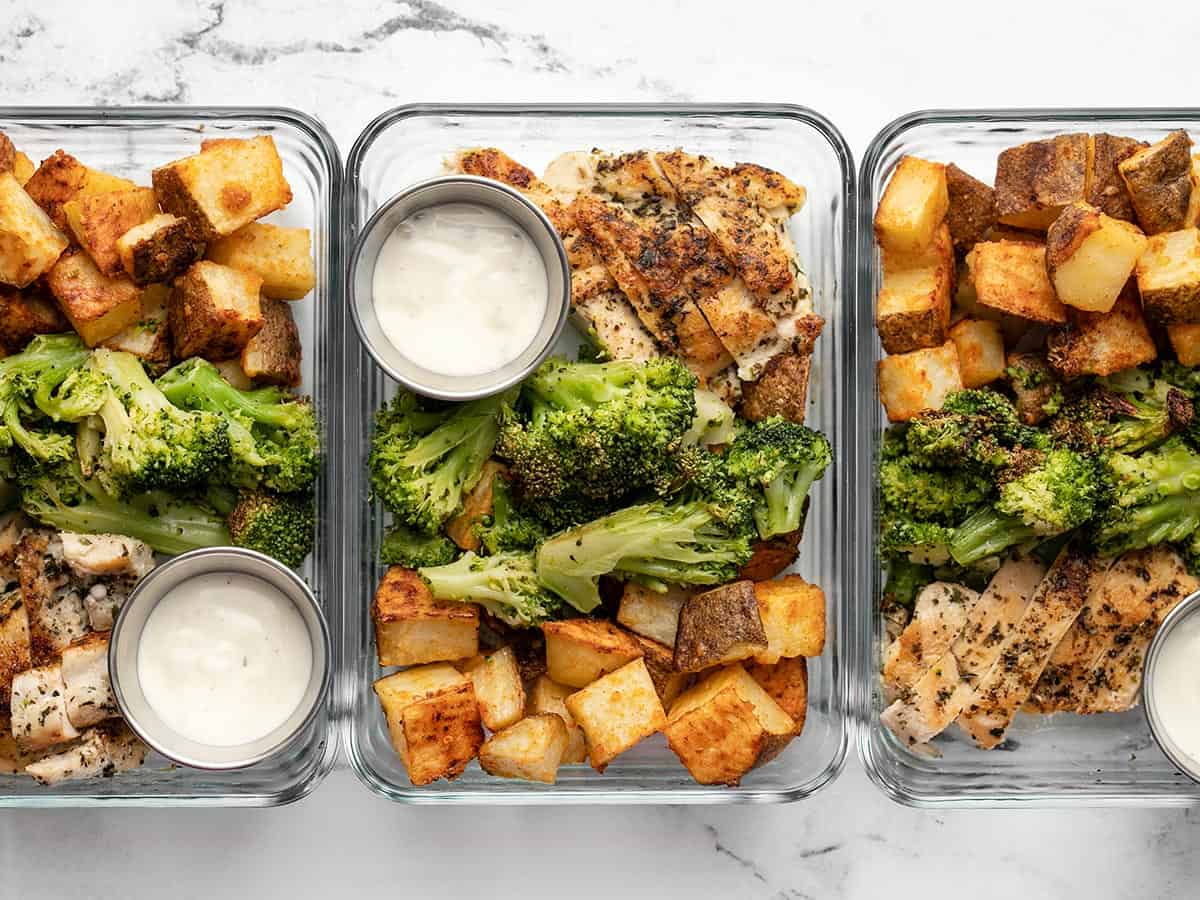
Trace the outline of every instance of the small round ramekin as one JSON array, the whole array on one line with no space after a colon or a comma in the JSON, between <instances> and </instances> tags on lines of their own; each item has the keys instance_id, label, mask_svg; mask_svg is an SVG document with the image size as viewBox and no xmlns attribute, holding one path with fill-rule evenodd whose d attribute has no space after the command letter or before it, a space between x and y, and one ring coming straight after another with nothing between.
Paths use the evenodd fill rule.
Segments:
<instances>
[{"instance_id":1,"label":"small round ramekin","mask_svg":"<svg viewBox=\"0 0 1200 900\"><path fill-rule=\"evenodd\" d=\"M348 283L351 315L362 345L381 368L396 381L416 393L437 399L460 402L497 394L521 382L547 358L564 327L570 306L571 278L565 247L552 223L537 206L514 189L494 180L466 175L450 175L423 181L408 187L382 205L369 220L357 239L352 255ZM395 227L420 210L448 203L470 203L489 207L505 215L532 240L541 257L547 275L547 303L542 323L532 343L514 360L493 372L464 376L432 372L408 359L383 333L374 309L373 286L374 270L382 246Z\"/></svg>"},{"instance_id":2,"label":"small round ramekin","mask_svg":"<svg viewBox=\"0 0 1200 900\"><path fill-rule=\"evenodd\" d=\"M238 547L214 547L188 552L162 563L143 578L123 605L112 630L109 647L109 671L113 692L121 715L142 741L165 757L187 767L210 770L230 770L254 765L282 750L309 725L319 711L330 687L332 665L330 639L324 616L311 590L296 573L264 554ZM138 644L151 613L171 589L195 576L234 573L255 577L275 587L291 600L307 626L313 660L308 687L300 702L288 719L269 733L252 742L228 746L207 745L182 736L165 724L144 696L138 673Z\"/></svg>"},{"instance_id":3,"label":"small round ramekin","mask_svg":"<svg viewBox=\"0 0 1200 900\"><path fill-rule=\"evenodd\" d=\"M1200 762L1187 754L1172 739L1163 721L1156 704L1155 687L1155 676L1162 648L1170 633L1183 622L1194 615L1200 615L1200 590L1186 598L1172 609L1164 619L1151 641L1146 653L1143 665L1142 686L1143 705L1152 735L1162 751L1181 772L1195 781L1200 782Z\"/></svg>"}]
</instances>

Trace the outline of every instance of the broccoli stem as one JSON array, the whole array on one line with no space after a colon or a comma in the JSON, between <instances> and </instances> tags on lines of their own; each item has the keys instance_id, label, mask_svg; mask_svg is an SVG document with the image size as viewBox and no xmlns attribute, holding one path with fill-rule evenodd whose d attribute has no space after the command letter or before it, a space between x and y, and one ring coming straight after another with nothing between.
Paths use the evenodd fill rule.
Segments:
<instances>
[{"instance_id":1,"label":"broccoli stem","mask_svg":"<svg viewBox=\"0 0 1200 900\"><path fill-rule=\"evenodd\" d=\"M1106 555L1114 555L1131 550L1153 546L1162 543L1183 541L1200 528L1200 499L1194 494L1177 494L1158 501L1126 510L1114 510L1108 522L1101 527L1096 537L1097 547Z\"/></svg>"},{"instance_id":2,"label":"broccoli stem","mask_svg":"<svg viewBox=\"0 0 1200 900\"><path fill-rule=\"evenodd\" d=\"M418 572L429 584L434 597L438 599L478 603L504 622L515 627L534 627L557 616L560 604L537 581L532 554L505 551L485 558L468 551L456 561L446 565L419 568Z\"/></svg>"},{"instance_id":3,"label":"broccoli stem","mask_svg":"<svg viewBox=\"0 0 1200 900\"><path fill-rule=\"evenodd\" d=\"M765 540L778 535L792 532L799 528L805 500L814 481L824 473L824 466L812 465L802 467L790 477L779 476L764 487L765 507L757 507L754 512L755 521L761 538Z\"/></svg>"},{"instance_id":4,"label":"broccoli stem","mask_svg":"<svg viewBox=\"0 0 1200 900\"><path fill-rule=\"evenodd\" d=\"M1033 538L1037 535L1035 529L1025 524L1019 517L1006 515L989 506L981 509L969 517L954 531L950 546L951 555L958 564L966 566Z\"/></svg>"},{"instance_id":5,"label":"broccoli stem","mask_svg":"<svg viewBox=\"0 0 1200 900\"><path fill-rule=\"evenodd\" d=\"M275 387L265 387L247 391L241 391L228 382L212 364L204 360L190 359L158 378L157 386L172 403L187 408L200 408L234 417L240 415L264 425L289 430L304 427L307 411L289 395Z\"/></svg>"}]
</instances>

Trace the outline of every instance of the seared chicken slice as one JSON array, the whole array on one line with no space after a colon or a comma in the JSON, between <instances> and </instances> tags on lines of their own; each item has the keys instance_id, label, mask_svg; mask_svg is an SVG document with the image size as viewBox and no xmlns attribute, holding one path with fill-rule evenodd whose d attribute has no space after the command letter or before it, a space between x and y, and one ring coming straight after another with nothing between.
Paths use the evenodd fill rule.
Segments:
<instances>
[{"instance_id":1,"label":"seared chicken slice","mask_svg":"<svg viewBox=\"0 0 1200 900\"><path fill-rule=\"evenodd\" d=\"M996 661L1003 643L1021 617L1045 573L1044 567L1034 559L1013 559L1004 563L969 612L964 625L946 653L941 655L909 690L882 713L881 720L901 741L910 746L927 743L951 724L971 697L973 686Z\"/></svg>"},{"instance_id":2,"label":"seared chicken slice","mask_svg":"<svg viewBox=\"0 0 1200 900\"><path fill-rule=\"evenodd\" d=\"M31 642L28 615L19 589L0 595L0 708L8 708L12 680L16 674L32 667Z\"/></svg>"},{"instance_id":3,"label":"seared chicken slice","mask_svg":"<svg viewBox=\"0 0 1200 900\"><path fill-rule=\"evenodd\" d=\"M16 675L13 680L11 698L11 719L14 738L22 749L29 750L44 748L71 740L78 736L78 732L70 722L66 710L65 686L60 665L56 663L27 670Z\"/></svg>"},{"instance_id":4,"label":"seared chicken slice","mask_svg":"<svg viewBox=\"0 0 1200 900\"><path fill-rule=\"evenodd\" d=\"M736 366L731 366L709 378L707 388L713 392L727 405L735 409L743 399L743 384L738 376Z\"/></svg>"},{"instance_id":5,"label":"seared chicken slice","mask_svg":"<svg viewBox=\"0 0 1200 900\"><path fill-rule=\"evenodd\" d=\"M12 723L7 713L0 713L0 775L14 775L23 773L29 764L35 762L54 751L54 748L37 750L25 750L18 745L12 734Z\"/></svg>"},{"instance_id":6,"label":"seared chicken slice","mask_svg":"<svg viewBox=\"0 0 1200 900\"><path fill-rule=\"evenodd\" d=\"M43 665L56 660L60 652L88 631L88 622L81 591L72 585L64 562L62 542L56 533L40 531L26 531L18 547L17 559L22 597L28 612L33 664Z\"/></svg>"},{"instance_id":7,"label":"seared chicken slice","mask_svg":"<svg viewBox=\"0 0 1200 900\"><path fill-rule=\"evenodd\" d=\"M93 632L63 650L61 664L63 680L66 688L66 705L67 715L72 725L81 729L117 715L118 711L109 676L108 662L109 632Z\"/></svg>"},{"instance_id":8,"label":"seared chicken slice","mask_svg":"<svg viewBox=\"0 0 1200 900\"><path fill-rule=\"evenodd\" d=\"M969 614L979 599L978 593L960 585L942 582L934 582L923 589L916 599L912 618L896 640L885 649L883 661L883 677L885 697L889 703L914 685L937 660L947 652L967 621Z\"/></svg>"},{"instance_id":9,"label":"seared chicken slice","mask_svg":"<svg viewBox=\"0 0 1200 900\"><path fill-rule=\"evenodd\" d=\"M145 746L123 722L113 722L84 731L79 740L62 751L25 766L25 771L45 786L65 781L99 777L109 777L142 765L147 751Z\"/></svg>"},{"instance_id":10,"label":"seared chicken slice","mask_svg":"<svg viewBox=\"0 0 1200 900\"><path fill-rule=\"evenodd\" d=\"M573 304L573 320L578 328L611 359L623 359L642 361L662 355L653 337L645 327L630 304L620 292L615 290L601 293Z\"/></svg>"},{"instance_id":11,"label":"seared chicken slice","mask_svg":"<svg viewBox=\"0 0 1200 900\"><path fill-rule=\"evenodd\" d=\"M18 575L15 558L21 535L27 524L24 516L19 510L0 515L0 590L4 587L6 583L17 581Z\"/></svg>"},{"instance_id":12,"label":"seared chicken slice","mask_svg":"<svg viewBox=\"0 0 1200 900\"><path fill-rule=\"evenodd\" d=\"M1112 563L1111 559L1098 557L1069 545L1061 552L1016 625L1000 645L997 661L978 682L974 692L957 722L981 749L991 749L1001 743L1015 715L1036 685L1057 645L1070 628L1089 597L1099 586Z\"/></svg>"},{"instance_id":13,"label":"seared chicken slice","mask_svg":"<svg viewBox=\"0 0 1200 900\"><path fill-rule=\"evenodd\" d=\"M59 536L62 542L64 558L75 574L82 577L105 575L130 575L140 579L155 567L154 552L150 546L139 540L121 535L109 534L79 534L63 532Z\"/></svg>"}]
</instances>

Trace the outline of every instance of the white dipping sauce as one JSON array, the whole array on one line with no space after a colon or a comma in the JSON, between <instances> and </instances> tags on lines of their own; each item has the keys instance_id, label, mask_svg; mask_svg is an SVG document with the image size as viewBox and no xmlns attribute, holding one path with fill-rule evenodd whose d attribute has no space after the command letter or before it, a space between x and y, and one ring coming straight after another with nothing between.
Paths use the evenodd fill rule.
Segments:
<instances>
[{"instance_id":1,"label":"white dipping sauce","mask_svg":"<svg viewBox=\"0 0 1200 900\"><path fill-rule=\"evenodd\" d=\"M1154 705L1161 727L1180 750L1200 765L1200 616L1191 614L1181 621L1165 636L1152 670Z\"/></svg>"},{"instance_id":2,"label":"white dipping sauce","mask_svg":"<svg viewBox=\"0 0 1200 900\"><path fill-rule=\"evenodd\" d=\"M451 203L421 210L397 226L383 243L373 273L373 303L384 336L409 360L429 371L450 376L476 375L494 371L514 360L534 341L543 320L548 297L545 265L532 239L503 213L477 204Z\"/></svg>"},{"instance_id":3,"label":"white dipping sauce","mask_svg":"<svg viewBox=\"0 0 1200 900\"><path fill-rule=\"evenodd\" d=\"M283 724L299 705L308 688L312 667L312 647L307 625L291 600L274 586L256 577L233 573L215 573L195 576L175 586L158 604L145 622L138 649L138 676L145 699L167 726L184 737L209 746L234 746L257 740Z\"/></svg>"}]
</instances>

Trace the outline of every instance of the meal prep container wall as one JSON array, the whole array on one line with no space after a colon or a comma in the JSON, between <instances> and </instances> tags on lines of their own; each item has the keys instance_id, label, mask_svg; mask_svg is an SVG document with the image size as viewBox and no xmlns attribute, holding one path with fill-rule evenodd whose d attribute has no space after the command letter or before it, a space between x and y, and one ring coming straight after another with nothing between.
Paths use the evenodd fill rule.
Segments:
<instances>
[{"instance_id":1,"label":"meal prep container wall","mask_svg":"<svg viewBox=\"0 0 1200 900\"><path fill-rule=\"evenodd\" d=\"M859 753L869 774L883 791L899 803L915 806L952 806L1181 805L1200 801L1200 787L1179 773L1154 743L1140 706L1128 712L1086 716L1064 713L1048 716L1019 713L1002 748L981 752L954 726L935 742L941 758L916 755L900 744L878 719L883 705L879 672L883 626L878 610L883 584L881 562L875 550L878 502L877 457L886 417L877 395L876 364L883 354L873 324L873 305L881 280L880 258L872 233L874 211L895 165L904 154L957 165L991 184L998 154L1007 147L1070 132L1110 132L1152 142L1179 127L1200 136L1200 110L1142 110L997 110L917 112L891 123L873 140L862 163L859 182L858 239L859 293L852 320L857 433L854 483L864 488L849 498L854 514L854 591L858 622L853 649L855 673L852 702L858 722Z\"/></svg>"},{"instance_id":2,"label":"meal prep container wall","mask_svg":"<svg viewBox=\"0 0 1200 900\"><path fill-rule=\"evenodd\" d=\"M345 467L342 480L347 513L339 541L345 558L347 595L342 695L349 708L345 736L351 765L369 788L393 800L416 803L710 803L790 801L809 795L833 779L843 764L847 742L847 679L848 601L843 574L849 517L841 513L852 494L853 433L847 426L850 287L854 269L850 221L853 211L853 169L849 152L839 133L819 115L800 107L690 106L408 106L383 114L361 134L349 156L345 192L345 244L348 254L363 224L378 207L407 185L441 173L448 152L472 146L496 146L537 172L561 152L599 147L611 151L682 148L727 162L752 161L778 170L807 187L808 200L790 228L813 285L817 309L827 323L815 353L808 424L825 432L836 446L836 463L815 489L797 571L826 589L829 639L823 657L810 661L809 710L804 732L779 759L749 774L737 789L697 786L658 735L618 758L601 777L586 766L563 767L554 786L487 777L474 762L458 780L414 789L389 742L384 717L370 685L379 675L370 616L371 599L383 569L376 561L384 522L379 506L368 501L367 453L374 411L397 390L350 336L346 342L344 376L347 389ZM561 348L573 355L576 339L568 339Z\"/></svg>"},{"instance_id":3,"label":"meal prep container wall","mask_svg":"<svg viewBox=\"0 0 1200 900\"><path fill-rule=\"evenodd\" d=\"M201 140L216 137L249 137L269 133L274 139L295 198L287 209L271 215L266 221L311 229L317 279L315 291L292 306L303 342L303 392L312 396L322 423L326 461L317 485L318 524L312 553L300 571L322 605L330 628L336 668L341 644L342 603L337 538L341 516L335 482L342 442L337 438L341 406L339 356L345 325L339 240L341 164L334 142L320 122L297 111L271 108L108 108L44 109L0 108L0 129L36 163L61 148L89 166L149 185L153 167L199 152ZM51 788L40 786L26 776L0 776L0 806L52 806L113 805L152 806L273 806L295 801L311 792L331 768L337 754L337 730L334 726L335 692L331 691L324 710L289 746L273 758L240 771L210 772L176 767L152 752L142 768L112 778L63 783Z\"/></svg>"}]
</instances>

